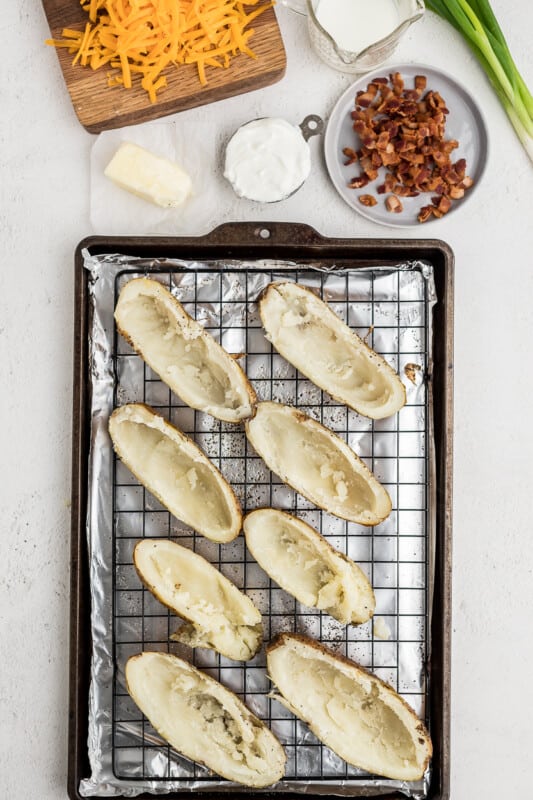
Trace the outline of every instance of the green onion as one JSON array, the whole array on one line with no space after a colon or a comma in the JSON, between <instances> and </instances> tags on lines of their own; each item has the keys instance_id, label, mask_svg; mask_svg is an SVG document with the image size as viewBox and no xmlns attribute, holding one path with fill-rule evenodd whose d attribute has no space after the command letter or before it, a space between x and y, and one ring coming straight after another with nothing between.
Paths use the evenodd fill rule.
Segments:
<instances>
[{"instance_id":1,"label":"green onion","mask_svg":"<svg viewBox=\"0 0 533 800\"><path fill-rule=\"evenodd\" d=\"M533 97L521 76L511 55L506 41L488 0L426 0L426 6L453 25L464 37L485 71L530 159L533 161Z\"/></svg>"}]
</instances>

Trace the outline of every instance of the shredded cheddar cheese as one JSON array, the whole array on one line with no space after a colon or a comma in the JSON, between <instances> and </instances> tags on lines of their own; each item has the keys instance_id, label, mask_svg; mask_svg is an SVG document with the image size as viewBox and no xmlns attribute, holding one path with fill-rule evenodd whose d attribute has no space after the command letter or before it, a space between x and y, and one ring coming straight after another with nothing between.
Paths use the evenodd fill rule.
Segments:
<instances>
[{"instance_id":1,"label":"shredded cheddar cheese","mask_svg":"<svg viewBox=\"0 0 533 800\"><path fill-rule=\"evenodd\" d=\"M256 17L275 4L270 1L247 13L244 6L257 6L260 0L153 0L80 0L83 10L87 12L89 19L82 31L63 28L61 39L45 42L57 48L65 48L74 55L73 62L95 70L105 66L109 67L107 84L132 88L135 79L140 79L141 86L147 92L152 103L157 102L157 93L167 85L167 79L163 73L171 65L196 64L200 83L207 84L206 67L228 68L232 58L242 52L252 58L257 57L247 44L255 29L247 27Z\"/></svg>"}]
</instances>

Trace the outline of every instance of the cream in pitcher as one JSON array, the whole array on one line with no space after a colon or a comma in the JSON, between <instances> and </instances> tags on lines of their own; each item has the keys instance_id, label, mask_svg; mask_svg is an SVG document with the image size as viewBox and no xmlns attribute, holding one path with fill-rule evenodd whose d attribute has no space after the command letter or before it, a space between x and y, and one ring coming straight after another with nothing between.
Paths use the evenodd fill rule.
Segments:
<instances>
[{"instance_id":1,"label":"cream in pitcher","mask_svg":"<svg viewBox=\"0 0 533 800\"><path fill-rule=\"evenodd\" d=\"M423 0L280 0L283 4L300 13L306 14L310 39L313 48L319 57L331 67L350 73L363 73L371 70L385 62L393 52L401 36L411 24L423 16L425 6Z\"/></svg>"},{"instance_id":2,"label":"cream in pitcher","mask_svg":"<svg viewBox=\"0 0 533 800\"><path fill-rule=\"evenodd\" d=\"M315 9L316 19L330 35L340 48L356 53L364 49L373 43L390 35L400 24L400 17L396 0L339 0L318 0Z\"/></svg>"}]
</instances>

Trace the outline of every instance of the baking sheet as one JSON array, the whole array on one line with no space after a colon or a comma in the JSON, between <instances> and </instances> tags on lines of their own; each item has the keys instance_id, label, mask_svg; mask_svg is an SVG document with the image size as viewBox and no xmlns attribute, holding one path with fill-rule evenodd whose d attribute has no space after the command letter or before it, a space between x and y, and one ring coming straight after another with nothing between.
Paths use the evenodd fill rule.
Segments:
<instances>
[{"instance_id":1,"label":"baking sheet","mask_svg":"<svg viewBox=\"0 0 533 800\"><path fill-rule=\"evenodd\" d=\"M432 456L430 414L424 377L430 360L431 309L435 299L431 266L419 262L383 268L338 271L268 262L210 264L129 260L119 256L87 256L94 312L91 333L92 411L88 535L91 568L93 655L90 698L89 743L92 776L80 784L80 795L117 794L130 797L145 791L225 789L237 794L241 789L174 754L142 717L124 690L123 669L127 657L144 649L169 649L168 635L179 623L140 586L131 563L131 546L143 535L171 535L202 553L251 596L265 616L265 639L282 630L297 630L317 637L337 651L356 659L397 688L418 714L427 720L425 663L429 652L428 623L432 577L432 511L428 487ZM203 322L230 352L247 352L246 367L260 398L294 403L345 437L390 491L394 509L389 519L371 531L320 512L273 477L246 444L243 431L184 407L115 333L112 315L117 291L126 279L151 272L170 287L191 314ZM322 531L334 546L346 552L364 568L376 589L376 617L383 620L390 632L389 640L379 640L375 623L349 628L305 608L271 582L245 552L243 536L228 545L215 545L177 523L113 458L107 433L107 418L114 404L138 400L148 402L194 437L234 486L246 510L270 504L291 510ZM297 279L318 289L336 311L364 337L372 327L369 341L403 376L407 364L417 364L413 383L404 376L409 402L397 417L373 423L339 405L299 375L270 346L263 335L254 300L270 279ZM339 795L377 794L396 789L416 798L426 796L429 776L414 784L371 778L341 761L275 701L269 699L263 652L247 665L238 665L209 651L191 651L172 642L171 651L190 659L242 696L255 713L267 720L288 750L287 778L269 791L320 791Z\"/></svg>"}]
</instances>

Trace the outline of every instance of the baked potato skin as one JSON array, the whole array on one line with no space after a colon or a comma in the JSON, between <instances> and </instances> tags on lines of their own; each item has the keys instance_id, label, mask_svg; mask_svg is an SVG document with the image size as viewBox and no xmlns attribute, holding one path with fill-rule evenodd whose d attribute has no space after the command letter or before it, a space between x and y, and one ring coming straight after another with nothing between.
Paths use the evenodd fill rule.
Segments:
<instances>
[{"instance_id":1,"label":"baked potato skin","mask_svg":"<svg viewBox=\"0 0 533 800\"><path fill-rule=\"evenodd\" d=\"M385 696L393 697L395 703L400 703L413 725L413 732L416 736L420 746L425 749L425 756L417 774L412 776L408 780L418 780L422 778L428 766L433 754L433 748L430 736L424 724L417 716L409 704L385 682L375 675L371 671L340 654L334 653L321 643L307 636L296 633L282 633L275 636L273 640L266 646L267 660L267 669L269 668L268 659L276 651L295 643L314 651L329 662L337 663L346 667L355 674L363 676L380 686ZM288 708L297 716L304 721L320 740L324 741L322 734L312 718L305 717L293 708L289 698L285 698ZM389 775L384 771L377 773L386 777L397 778L399 776ZM355 766L361 766L353 761L348 761ZM275 681L269 675L275 686Z\"/></svg>"},{"instance_id":2,"label":"baked potato skin","mask_svg":"<svg viewBox=\"0 0 533 800\"><path fill-rule=\"evenodd\" d=\"M248 548L265 572L284 589L302 603L326 612L343 624L363 624L373 617L375 606L375 596L370 583L362 570L348 556L334 548L329 541L305 521L283 510L266 507L254 509L243 518L243 528ZM310 542L316 558L320 560L322 569L333 571L339 562L355 572L354 579L358 585L356 589L359 599L357 606L352 600L350 616L342 611L342 605L336 609L309 603L291 586L291 562L287 562L287 573L285 581L275 577L268 564L264 563L258 558L254 540L253 524L257 520L262 526L262 534L265 538L269 536L268 524L288 525L297 531L296 536L304 534L306 542ZM345 584L342 588L346 590Z\"/></svg>"},{"instance_id":3,"label":"baked potato skin","mask_svg":"<svg viewBox=\"0 0 533 800\"><path fill-rule=\"evenodd\" d=\"M245 429L248 440L255 450L272 472L279 476L284 483L320 508L340 518L360 524L367 527L375 526L388 517L392 509L392 502L388 493L366 465L348 445L338 435L297 408L272 401L262 401L257 404L254 417L245 421ZM288 470L294 467L295 462L294 453L282 463L276 461L273 456L272 443L268 441L269 452L259 442L261 434L261 418L265 419L270 414L285 414L290 422L300 426L306 437L325 438L333 451L337 451L350 465L350 470L364 481L373 497L377 507L375 511L366 509L357 513L335 506L331 498L326 502L323 497L318 497L316 492L310 492L306 485L301 484L292 476L288 474Z\"/></svg>"},{"instance_id":4,"label":"baked potato skin","mask_svg":"<svg viewBox=\"0 0 533 800\"><path fill-rule=\"evenodd\" d=\"M136 543L133 553L133 561L135 569L140 581L154 596L162 605L172 611L175 616L192 626L195 630L202 631L202 626L196 621L192 615L187 615L174 604L168 602L161 592L158 586L150 582L142 568L142 549L147 545L156 545L160 542L164 545L179 548L199 562L204 563L206 572L205 577L207 581L213 576L221 580L222 585L228 587L228 584L241 594L243 598L243 604L256 612L258 621L254 628L254 635L256 639L255 646L241 658L244 652L239 650L237 640L233 641L229 647L224 647L207 644L200 645L217 651L227 657L237 661L247 661L253 658L262 647L263 637L263 627L260 613L247 595L239 590L231 581L221 574L217 575L218 571L212 564L198 554L188 550L170 540L150 539L142 539ZM173 634L170 638L174 638L177 634Z\"/></svg>"},{"instance_id":5,"label":"baked potato skin","mask_svg":"<svg viewBox=\"0 0 533 800\"><path fill-rule=\"evenodd\" d=\"M129 658L125 667L125 674L126 688L131 697L161 736L179 752L187 758L214 771L213 764L208 755L204 758L198 756L193 759L187 754L186 750L179 747L176 742L171 741L168 732L160 730L140 700L139 694L130 677L137 663L147 658L159 658L179 666L185 666L187 671L194 676L199 676L207 686L209 691L221 691L235 706L237 710L246 719L252 722L254 728L266 735L270 749L270 755L273 762L271 766L271 774L250 781L241 780L228 769L217 769L215 773L230 781L235 781L252 788L263 788L270 786L283 778L286 761L286 755L279 741L266 724L251 711L233 692L205 673L174 655L163 652L142 652ZM204 750L207 754L214 745L208 738Z\"/></svg>"},{"instance_id":6,"label":"baked potato skin","mask_svg":"<svg viewBox=\"0 0 533 800\"><path fill-rule=\"evenodd\" d=\"M150 278L134 278L124 285L120 293L115 312L115 323L117 331L140 357L150 366L171 389L191 407L210 414L226 422L237 424L254 413L257 397L254 389L246 374L233 355L227 352L185 309L182 305L164 285ZM246 400L242 409L234 413L233 409L222 407L215 413L204 404L187 402L187 398L182 398L182 390L177 381L160 374L151 356L147 356L138 338L121 320L123 303L128 302L129 295L137 289L146 291L149 296L162 300L167 308L173 315L178 328L183 328L193 333L192 339L201 338L206 344L218 367L222 365L231 382L234 381L242 395Z\"/></svg>"},{"instance_id":7,"label":"baked potato skin","mask_svg":"<svg viewBox=\"0 0 533 800\"><path fill-rule=\"evenodd\" d=\"M139 466L123 456L123 452L113 433L113 422L123 414L125 409L139 410L139 414L147 420L155 418L160 429L173 440L175 436L179 441L184 443L207 465L214 476L219 481L228 504L229 512L233 520L230 531L225 538L213 541L227 542L231 541L239 535L242 527L242 510L234 490L211 461L192 439L166 420L147 404L141 403L132 403L125 406L119 406L111 414L108 426L114 449L117 455L135 477L173 515L180 519L174 512L168 508L168 502L155 488L148 486L140 473ZM203 531L198 531L209 538L213 538Z\"/></svg>"},{"instance_id":8,"label":"baked potato skin","mask_svg":"<svg viewBox=\"0 0 533 800\"><path fill-rule=\"evenodd\" d=\"M321 299L316 291L309 287L289 281L280 281L271 283L264 288L258 298L259 312L268 338L276 349L288 362L293 364L303 374L334 399L363 415L375 419L383 419L396 413L406 404L406 390L397 373L386 360L374 350L345 323L339 318L326 302ZM282 293L286 290L295 292L301 297L319 305L321 321L328 329L341 335L354 353L362 355L365 362L372 364L377 373L386 380L395 399L383 408L373 408L371 403L359 402L348 392L339 392L334 386L330 377L319 378L312 367L308 367L303 359L298 359L298 364L291 360L291 356L281 342L279 337L274 337L271 324L269 320L270 306L276 293Z\"/></svg>"}]
</instances>

